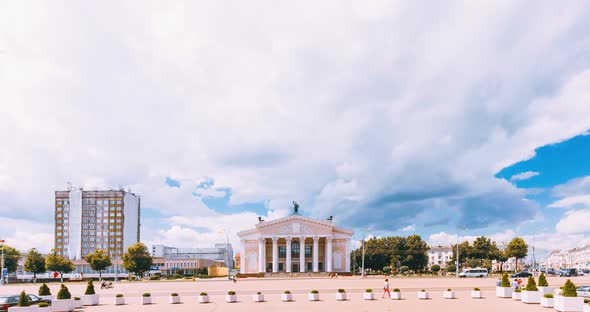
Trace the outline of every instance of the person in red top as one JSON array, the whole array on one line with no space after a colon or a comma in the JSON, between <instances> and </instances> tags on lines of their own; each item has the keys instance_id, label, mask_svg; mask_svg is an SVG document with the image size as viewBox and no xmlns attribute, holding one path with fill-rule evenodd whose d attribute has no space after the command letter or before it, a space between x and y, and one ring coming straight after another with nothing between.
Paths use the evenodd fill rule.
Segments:
<instances>
[{"instance_id":1,"label":"person in red top","mask_svg":"<svg viewBox=\"0 0 590 312\"><path fill-rule=\"evenodd\" d=\"M382 296L383 299L386 293L387 293L389 297L390 298L391 298L391 294L390 293L388 279L385 279L384 286L384 292Z\"/></svg>"}]
</instances>

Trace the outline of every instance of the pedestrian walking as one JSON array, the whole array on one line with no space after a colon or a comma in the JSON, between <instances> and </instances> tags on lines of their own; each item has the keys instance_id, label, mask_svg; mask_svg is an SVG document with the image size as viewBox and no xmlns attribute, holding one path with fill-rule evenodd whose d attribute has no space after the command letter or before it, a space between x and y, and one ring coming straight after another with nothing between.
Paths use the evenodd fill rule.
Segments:
<instances>
[{"instance_id":1,"label":"pedestrian walking","mask_svg":"<svg viewBox=\"0 0 590 312\"><path fill-rule=\"evenodd\" d=\"M388 279L385 279L384 284L384 292L382 296L383 299L386 293L387 293L390 299L391 299L391 296L389 288L389 284Z\"/></svg>"}]
</instances>

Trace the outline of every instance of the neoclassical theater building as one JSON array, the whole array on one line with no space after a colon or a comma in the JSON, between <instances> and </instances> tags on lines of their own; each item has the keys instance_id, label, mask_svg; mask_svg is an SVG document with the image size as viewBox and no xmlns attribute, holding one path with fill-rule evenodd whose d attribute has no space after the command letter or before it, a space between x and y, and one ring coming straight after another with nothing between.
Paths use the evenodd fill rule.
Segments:
<instances>
[{"instance_id":1,"label":"neoclassical theater building","mask_svg":"<svg viewBox=\"0 0 590 312\"><path fill-rule=\"evenodd\" d=\"M353 232L349 230L339 228L330 220L318 220L298 215L298 206L295 202L295 211L289 216L269 221L260 220L254 228L237 233L241 242L240 273L244 274L257 273L338 272L350 272L350 255L351 249L350 242Z\"/></svg>"}]
</instances>

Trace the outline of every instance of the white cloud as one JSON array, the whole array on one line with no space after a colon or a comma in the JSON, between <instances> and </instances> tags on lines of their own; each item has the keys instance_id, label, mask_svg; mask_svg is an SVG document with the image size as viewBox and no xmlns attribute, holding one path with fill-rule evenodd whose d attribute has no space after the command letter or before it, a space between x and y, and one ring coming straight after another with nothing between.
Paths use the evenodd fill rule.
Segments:
<instances>
[{"instance_id":1,"label":"white cloud","mask_svg":"<svg viewBox=\"0 0 590 312\"><path fill-rule=\"evenodd\" d=\"M415 225L409 225L405 227L400 230L402 232L414 232L416 228Z\"/></svg>"},{"instance_id":2,"label":"white cloud","mask_svg":"<svg viewBox=\"0 0 590 312\"><path fill-rule=\"evenodd\" d=\"M521 173L511 176L510 181L520 181L529 179L535 176L537 176L540 174L537 172L532 171L529 171Z\"/></svg>"},{"instance_id":3,"label":"white cloud","mask_svg":"<svg viewBox=\"0 0 590 312\"><path fill-rule=\"evenodd\" d=\"M586 195L577 195L563 198L554 202L549 205L548 206L548 207L557 208L565 208L586 207L590 207L590 194Z\"/></svg>"},{"instance_id":4,"label":"white cloud","mask_svg":"<svg viewBox=\"0 0 590 312\"><path fill-rule=\"evenodd\" d=\"M568 211L563 219L558 222L555 228L558 233L569 234L586 234L590 233L590 228L588 225L588 220L590 220L590 210L586 209L587 210L580 210Z\"/></svg>"}]
</instances>

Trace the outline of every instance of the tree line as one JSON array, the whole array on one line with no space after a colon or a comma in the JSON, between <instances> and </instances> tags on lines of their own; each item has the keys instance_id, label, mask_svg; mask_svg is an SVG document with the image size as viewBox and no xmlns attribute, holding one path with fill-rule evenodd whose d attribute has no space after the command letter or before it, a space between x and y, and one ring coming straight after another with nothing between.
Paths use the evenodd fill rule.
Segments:
<instances>
[{"instance_id":1,"label":"tree line","mask_svg":"<svg viewBox=\"0 0 590 312\"><path fill-rule=\"evenodd\" d=\"M73 262L61 255L54 249L45 257L34 248L27 253L25 258L24 269L26 272L33 273L33 277L36 281L36 275L50 271L59 273L63 282L63 274L71 272L75 270ZM130 246L126 252L122 255L122 267L136 275L140 276L149 271L153 263L153 259L144 243L137 243ZM92 270L99 272L99 278L102 278L102 271L112 265L111 257L105 250L95 250L93 253L86 255L84 259L89 265ZM3 246L5 262L4 267L11 273L16 272L18 265L18 261L22 255L17 249L9 246Z\"/></svg>"}]
</instances>

